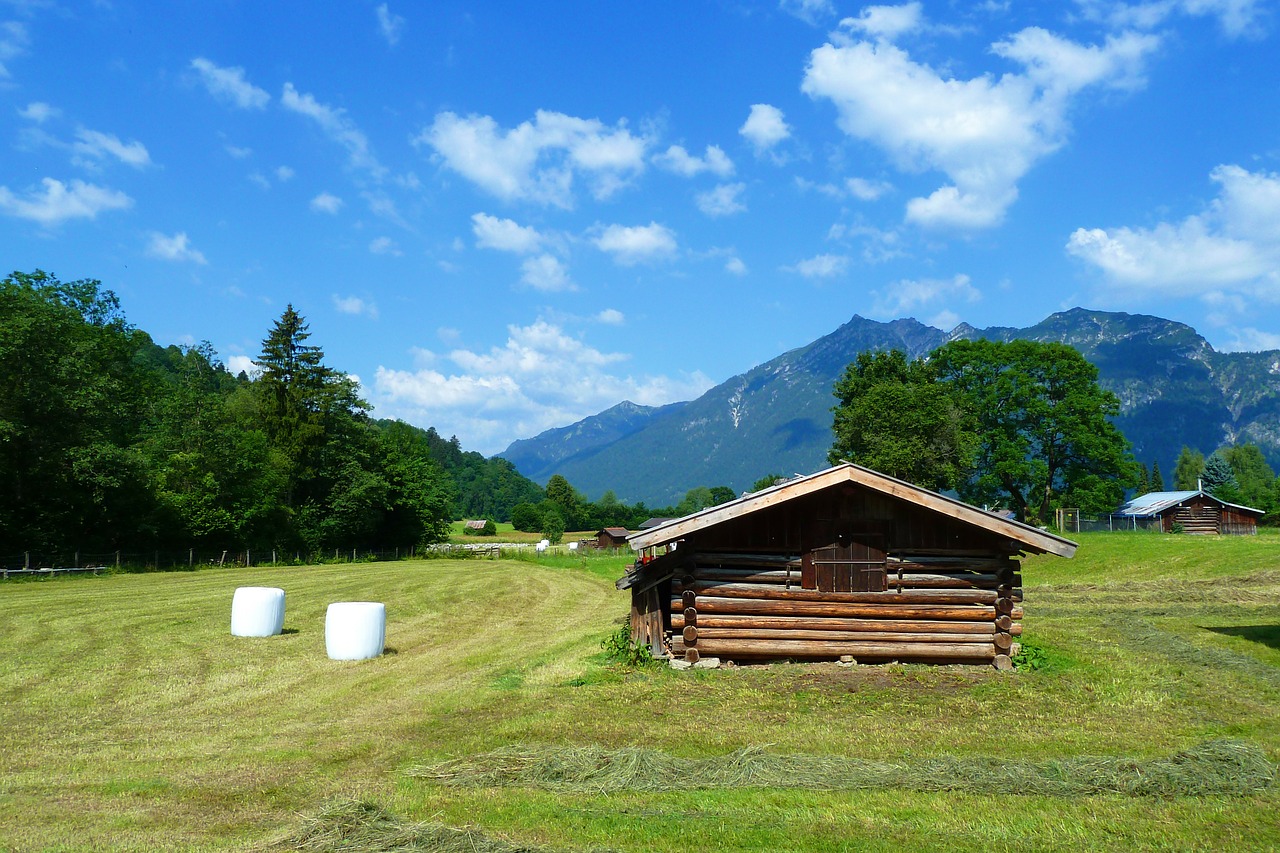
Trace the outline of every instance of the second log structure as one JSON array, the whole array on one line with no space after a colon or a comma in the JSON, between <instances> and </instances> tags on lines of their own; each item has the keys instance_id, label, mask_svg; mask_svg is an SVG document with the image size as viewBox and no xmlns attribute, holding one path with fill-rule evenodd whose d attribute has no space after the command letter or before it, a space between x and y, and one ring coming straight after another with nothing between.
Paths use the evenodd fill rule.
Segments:
<instances>
[{"instance_id":1,"label":"second log structure","mask_svg":"<svg viewBox=\"0 0 1280 853\"><path fill-rule=\"evenodd\" d=\"M1027 553L1073 556L1076 543L856 465L844 463L628 537L638 561L616 585L632 593L631 628L633 644L648 646L656 656L675 655L693 662L706 655L740 660L852 658L867 663L894 661L985 664L1005 668L1023 618L1020 558Z\"/></svg>"}]
</instances>

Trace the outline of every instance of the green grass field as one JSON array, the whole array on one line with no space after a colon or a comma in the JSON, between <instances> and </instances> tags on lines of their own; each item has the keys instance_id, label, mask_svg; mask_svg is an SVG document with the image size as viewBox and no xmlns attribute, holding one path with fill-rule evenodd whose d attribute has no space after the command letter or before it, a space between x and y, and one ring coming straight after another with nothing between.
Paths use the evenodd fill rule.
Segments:
<instances>
[{"instance_id":1,"label":"green grass field","mask_svg":"<svg viewBox=\"0 0 1280 853\"><path fill-rule=\"evenodd\" d=\"M1041 669L1005 674L986 668L787 664L677 673L664 668L624 669L608 662L599 647L628 609L627 597L612 587L625 559L451 560L20 580L0 584L0 850L517 849L536 844L559 850L895 850L1266 849L1280 846L1280 558L1280 536L1205 538L1135 534L1083 534L1077 559L1033 558L1024 565L1026 643L1043 650ZM844 761L894 769L898 783L822 790L784 781L701 784L694 773L665 791L634 784L591 787L548 769L520 781L461 784L423 772L452 759L464 764L516 746L544 758L645 747L683 768L755 747L780 761ZM325 606L339 600L383 600L388 608L387 654L373 661L340 664L324 655ZM279 585L289 596L284 635L263 640L230 637L231 593L241 585ZM1219 792L1186 796L1154 782L1137 793L1044 793L1095 764L1141 779L1156 767L1171 767ZM1229 747L1222 766L1166 759L1217 744ZM1235 754L1251 756L1253 775L1238 785ZM942 765L981 782L939 784ZM1047 789L1032 773L1063 775Z\"/></svg>"}]
</instances>

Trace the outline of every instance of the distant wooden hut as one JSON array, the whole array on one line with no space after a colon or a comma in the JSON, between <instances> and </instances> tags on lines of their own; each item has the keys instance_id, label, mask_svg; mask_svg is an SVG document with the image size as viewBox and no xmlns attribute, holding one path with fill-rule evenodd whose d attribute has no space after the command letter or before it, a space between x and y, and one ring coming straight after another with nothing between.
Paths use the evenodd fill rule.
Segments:
<instances>
[{"instance_id":1,"label":"distant wooden hut","mask_svg":"<svg viewBox=\"0 0 1280 853\"><path fill-rule=\"evenodd\" d=\"M1262 510L1225 502L1202 490L1157 492L1149 493L1133 498L1112 515L1113 524L1117 518L1145 521L1144 526L1168 533L1179 531L1191 534L1254 535L1257 531L1257 523L1266 513Z\"/></svg>"},{"instance_id":2,"label":"distant wooden hut","mask_svg":"<svg viewBox=\"0 0 1280 853\"><path fill-rule=\"evenodd\" d=\"M608 548L612 549L624 547L628 545L627 539L629 532L626 528L616 527L609 527L598 531L596 539L596 547L602 549Z\"/></svg>"},{"instance_id":3,"label":"distant wooden hut","mask_svg":"<svg viewBox=\"0 0 1280 853\"><path fill-rule=\"evenodd\" d=\"M1073 556L1074 542L848 462L635 534L628 539L641 558L616 586L632 591L632 642L649 646L656 655L678 655L692 662L707 654L739 660L780 659L832 659L848 656L861 662L908 661L986 663L1007 668L1014 638L1022 632L1020 556L1026 553Z\"/></svg>"}]
</instances>

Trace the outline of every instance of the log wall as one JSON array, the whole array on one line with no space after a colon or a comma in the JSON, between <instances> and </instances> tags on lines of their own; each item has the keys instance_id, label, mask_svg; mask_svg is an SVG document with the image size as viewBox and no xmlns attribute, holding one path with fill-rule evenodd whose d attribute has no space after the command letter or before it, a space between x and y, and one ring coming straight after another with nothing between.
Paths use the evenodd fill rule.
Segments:
<instances>
[{"instance_id":1,"label":"log wall","mask_svg":"<svg viewBox=\"0 0 1280 853\"><path fill-rule=\"evenodd\" d=\"M801 560L798 554L715 552L685 552L685 564L672 583L670 605L670 651L692 661L710 655L739 660L775 658L835 659L848 655L861 662L913 661L995 663L997 656L1009 654L1014 638L1022 634L1021 581L1018 560L1005 555L959 556L897 554L886 559L887 589L877 592L822 592L801 587Z\"/></svg>"}]
</instances>

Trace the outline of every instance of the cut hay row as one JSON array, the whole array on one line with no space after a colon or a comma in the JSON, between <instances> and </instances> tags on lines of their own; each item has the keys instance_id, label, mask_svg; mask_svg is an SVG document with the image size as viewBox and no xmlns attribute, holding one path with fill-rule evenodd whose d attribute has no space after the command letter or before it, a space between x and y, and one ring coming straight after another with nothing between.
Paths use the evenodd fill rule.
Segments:
<instances>
[{"instance_id":1,"label":"cut hay row","mask_svg":"<svg viewBox=\"0 0 1280 853\"><path fill-rule=\"evenodd\" d=\"M459 787L520 787L585 792L654 791L699 789L766 788L838 790L897 788L926 792L1009 793L1063 796L1118 794L1139 797L1195 796L1256 793L1277 784L1277 767L1262 748L1242 740L1212 740L1166 758L1140 760L1115 756L1078 757L1037 762L980 757L939 757L907 762L889 762L805 754L779 755L751 746L722 756L699 759L679 758L654 749L628 748L610 750L596 747L508 747L470 758L412 767L404 772L411 777Z\"/></svg>"},{"instance_id":2,"label":"cut hay row","mask_svg":"<svg viewBox=\"0 0 1280 853\"><path fill-rule=\"evenodd\" d=\"M552 848L517 844L490 837L476 830L454 828L433 822L408 822L370 803L357 801L336 802L311 816L304 817L296 830L270 843L265 849L296 851L367 853L374 851L396 851L400 853L556 853Z\"/></svg>"}]
</instances>

